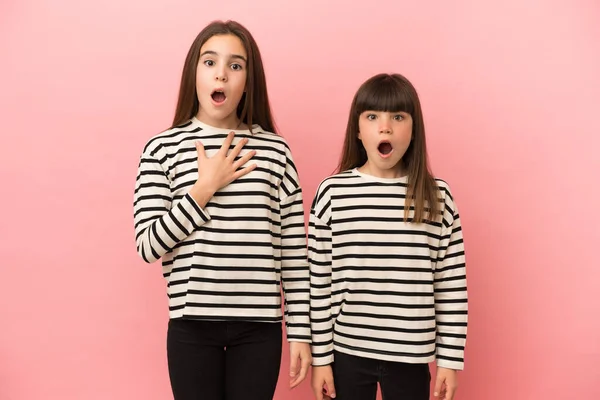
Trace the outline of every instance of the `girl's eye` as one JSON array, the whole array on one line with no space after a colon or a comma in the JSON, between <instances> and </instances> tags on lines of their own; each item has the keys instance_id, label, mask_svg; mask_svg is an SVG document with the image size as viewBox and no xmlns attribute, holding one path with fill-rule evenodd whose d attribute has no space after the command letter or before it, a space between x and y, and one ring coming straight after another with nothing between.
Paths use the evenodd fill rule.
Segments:
<instances>
[{"instance_id":1,"label":"girl's eye","mask_svg":"<svg viewBox=\"0 0 600 400\"><path fill-rule=\"evenodd\" d=\"M398 114L399 115L395 115L394 118L394 119L399 121L404 119L402 115Z\"/></svg>"},{"instance_id":2,"label":"girl's eye","mask_svg":"<svg viewBox=\"0 0 600 400\"><path fill-rule=\"evenodd\" d=\"M239 64L234 64L230 67L232 67L232 69L237 71L238 70L242 70L242 66Z\"/></svg>"},{"instance_id":3,"label":"girl's eye","mask_svg":"<svg viewBox=\"0 0 600 400\"><path fill-rule=\"evenodd\" d=\"M206 66L212 66L214 65L214 61L210 60L205 60L204 63Z\"/></svg>"},{"instance_id":4,"label":"girl's eye","mask_svg":"<svg viewBox=\"0 0 600 400\"><path fill-rule=\"evenodd\" d=\"M368 120L374 120L376 119L376 115L374 114L368 114L367 117Z\"/></svg>"}]
</instances>

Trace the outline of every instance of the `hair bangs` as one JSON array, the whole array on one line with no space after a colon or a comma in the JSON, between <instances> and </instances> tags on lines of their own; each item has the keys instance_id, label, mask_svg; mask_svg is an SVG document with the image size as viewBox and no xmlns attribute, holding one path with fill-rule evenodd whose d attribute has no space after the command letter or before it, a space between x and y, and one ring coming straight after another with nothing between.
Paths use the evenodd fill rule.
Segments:
<instances>
[{"instance_id":1,"label":"hair bangs","mask_svg":"<svg viewBox=\"0 0 600 400\"><path fill-rule=\"evenodd\" d=\"M356 110L359 115L365 111L394 112L404 112L413 115L415 107L412 94L409 88L399 79L393 76L381 74L374 77L364 83L362 88L358 92Z\"/></svg>"}]
</instances>

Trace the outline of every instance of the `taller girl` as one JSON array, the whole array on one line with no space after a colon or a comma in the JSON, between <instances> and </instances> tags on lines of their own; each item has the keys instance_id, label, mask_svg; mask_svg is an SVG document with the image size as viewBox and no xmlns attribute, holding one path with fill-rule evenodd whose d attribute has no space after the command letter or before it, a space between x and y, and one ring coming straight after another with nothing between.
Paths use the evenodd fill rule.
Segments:
<instances>
[{"instance_id":1,"label":"taller girl","mask_svg":"<svg viewBox=\"0 0 600 400\"><path fill-rule=\"evenodd\" d=\"M178 102L172 127L148 140L141 156L134 197L134 218L138 254L149 264L162 258L162 269L166 282L170 317L167 339L168 367L175 400L199 399L272 400L278 378L282 344L281 288L285 297L285 319L291 354L290 386L294 387L304 379L310 362L309 281L301 186L290 149L284 138L276 134L271 114L264 71L258 46L249 31L238 23L215 21L199 32L189 51L183 69Z\"/></svg>"}]
</instances>

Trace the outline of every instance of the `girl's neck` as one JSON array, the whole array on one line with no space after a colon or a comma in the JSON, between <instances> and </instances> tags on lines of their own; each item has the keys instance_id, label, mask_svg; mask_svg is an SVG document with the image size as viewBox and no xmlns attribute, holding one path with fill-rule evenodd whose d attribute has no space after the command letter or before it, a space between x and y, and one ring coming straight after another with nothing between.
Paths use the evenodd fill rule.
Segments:
<instances>
[{"instance_id":1,"label":"girl's neck","mask_svg":"<svg viewBox=\"0 0 600 400\"><path fill-rule=\"evenodd\" d=\"M234 114L224 119L219 120L208 117L199 111L196 117L197 120L206 125L221 129L238 130L247 130L248 128L246 124L245 124Z\"/></svg>"},{"instance_id":2,"label":"girl's neck","mask_svg":"<svg viewBox=\"0 0 600 400\"><path fill-rule=\"evenodd\" d=\"M378 168L367 161L366 163L356 169L361 173L379 178L388 179L395 179L404 177L407 174L403 170L400 162L396 167L388 169L382 169Z\"/></svg>"}]
</instances>

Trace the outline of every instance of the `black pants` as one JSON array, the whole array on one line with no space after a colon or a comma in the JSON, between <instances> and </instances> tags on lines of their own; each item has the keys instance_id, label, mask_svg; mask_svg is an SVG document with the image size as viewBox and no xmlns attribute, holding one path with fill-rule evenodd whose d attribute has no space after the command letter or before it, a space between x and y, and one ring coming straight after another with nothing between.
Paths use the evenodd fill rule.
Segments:
<instances>
[{"instance_id":1,"label":"black pants","mask_svg":"<svg viewBox=\"0 0 600 400\"><path fill-rule=\"evenodd\" d=\"M336 391L336 400L376 400L377 384L380 383L383 400L430 400L430 385L431 377L428 364L411 364L385 361L353 356L335 351L333 367L334 383Z\"/></svg>"},{"instance_id":2,"label":"black pants","mask_svg":"<svg viewBox=\"0 0 600 400\"><path fill-rule=\"evenodd\" d=\"M175 400L272 400L278 379L280 367L282 347L282 323L238 322L221 322L173 319L169 323L167 338L167 350L170 381Z\"/></svg>"}]
</instances>

